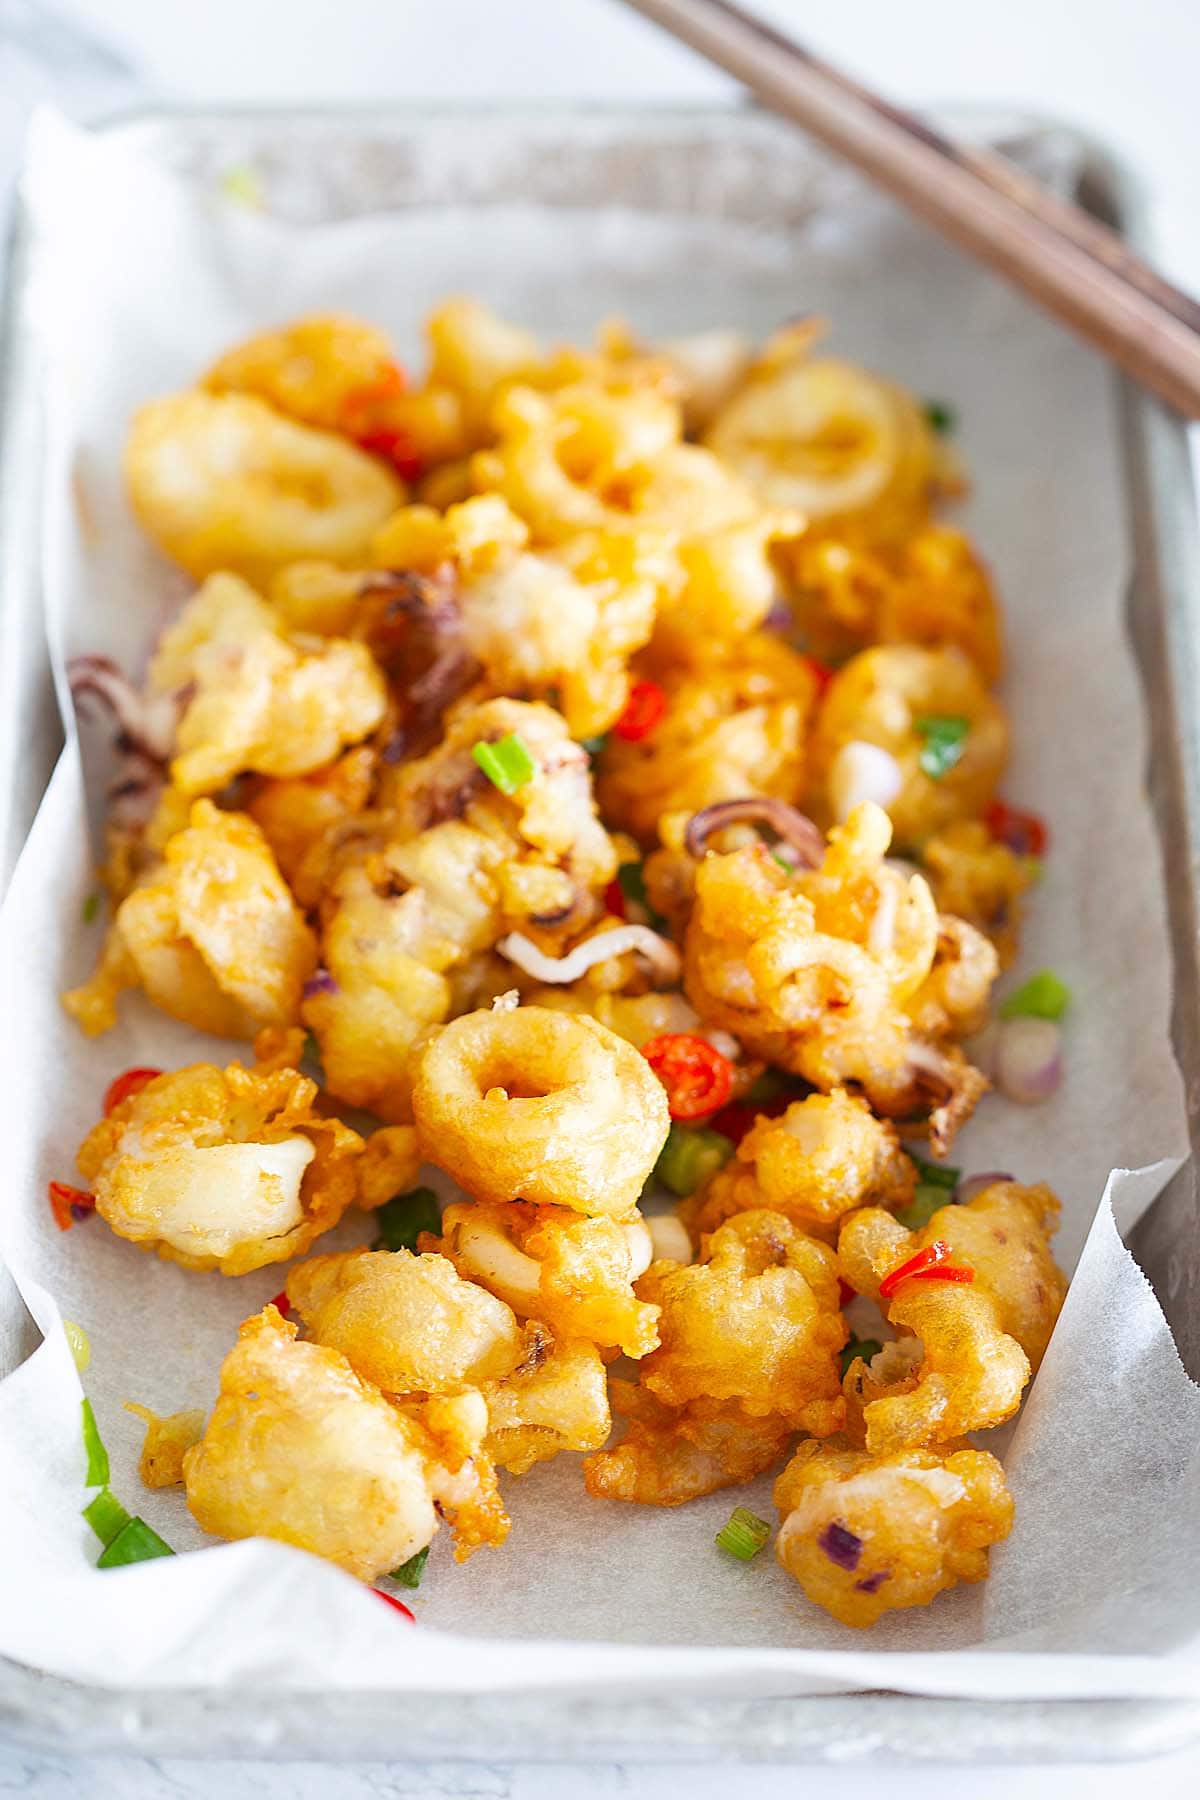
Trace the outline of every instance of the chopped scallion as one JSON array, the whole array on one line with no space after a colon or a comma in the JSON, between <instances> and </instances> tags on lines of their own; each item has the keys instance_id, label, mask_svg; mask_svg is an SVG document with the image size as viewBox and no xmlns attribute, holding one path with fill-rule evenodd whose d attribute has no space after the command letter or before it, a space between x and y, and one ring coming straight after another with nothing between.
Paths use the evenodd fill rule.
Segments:
<instances>
[{"instance_id":1,"label":"chopped scallion","mask_svg":"<svg viewBox=\"0 0 1200 1800\"><path fill-rule=\"evenodd\" d=\"M96 1568L108 1568L129 1565L175 1554L172 1548L140 1517L132 1516L117 1532L97 1560Z\"/></svg>"},{"instance_id":2,"label":"chopped scallion","mask_svg":"<svg viewBox=\"0 0 1200 1800\"><path fill-rule=\"evenodd\" d=\"M776 1069L768 1067L754 1081L743 1097L745 1104L758 1106L769 1103L780 1097L789 1087L789 1079Z\"/></svg>"},{"instance_id":3,"label":"chopped scallion","mask_svg":"<svg viewBox=\"0 0 1200 1800\"><path fill-rule=\"evenodd\" d=\"M1043 970L1036 973L1005 999L999 1007L999 1017L1006 1020L1017 1017L1028 1016L1057 1021L1061 1019L1070 1004L1071 996L1070 989L1053 971Z\"/></svg>"},{"instance_id":4,"label":"chopped scallion","mask_svg":"<svg viewBox=\"0 0 1200 1800\"><path fill-rule=\"evenodd\" d=\"M90 1400L85 1396L81 1402L83 1442L87 1456L87 1470L85 1484L90 1487L100 1487L108 1484L110 1472L108 1455L100 1435Z\"/></svg>"},{"instance_id":5,"label":"chopped scallion","mask_svg":"<svg viewBox=\"0 0 1200 1800\"><path fill-rule=\"evenodd\" d=\"M861 1357L864 1362L869 1363L874 1356L878 1354L882 1347L878 1340L851 1337L840 1353L840 1369L843 1380L855 1358Z\"/></svg>"},{"instance_id":6,"label":"chopped scallion","mask_svg":"<svg viewBox=\"0 0 1200 1800\"><path fill-rule=\"evenodd\" d=\"M380 1229L376 1247L394 1251L405 1249L415 1251L419 1235L423 1232L436 1233L440 1232L441 1216L436 1194L428 1187L420 1187L405 1193L395 1196L378 1209L376 1216Z\"/></svg>"},{"instance_id":7,"label":"chopped scallion","mask_svg":"<svg viewBox=\"0 0 1200 1800\"><path fill-rule=\"evenodd\" d=\"M958 1186L961 1176L961 1169L953 1166L926 1161L911 1151L907 1153L916 1168L920 1185L937 1187L952 1190Z\"/></svg>"},{"instance_id":8,"label":"chopped scallion","mask_svg":"<svg viewBox=\"0 0 1200 1800\"><path fill-rule=\"evenodd\" d=\"M653 907L648 899L644 876L644 865L640 862L633 861L619 865L616 879L626 902L632 902L644 909L651 930L665 930L666 921Z\"/></svg>"},{"instance_id":9,"label":"chopped scallion","mask_svg":"<svg viewBox=\"0 0 1200 1800\"><path fill-rule=\"evenodd\" d=\"M82 1515L106 1549L132 1517L106 1485L82 1511Z\"/></svg>"},{"instance_id":10,"label":"chopped scallion","mask_svg":"<svg viewBox=\"0 0 1200 1800\"><path fill-rule=\"evenodd\" d=\"M924 408L926 419L934 431L943 435L952 433L957 427L957 411L945 402L933 399L926 401Z\"/></svg>"},{"instance_id":11,"label":"chopped scallion","mask_svg":"<svg viewBox=\"0 0 1200 1800\"><path fill-rule=\"evenodd\" d=\"M655 1168L655 1175L670 1191L680 1197L687 1197L693 1193L730 1158L736 1148L730 1139L715 1130L690 1128L673 1122Z\"/></svg>"},{"instance_id":12,"label":"chopped scallion","mask_svg":"<svg viewBox=\"0 0 1200 1800\"><path fill-rule=\"evenodd\" d=\"M964 717L945 715L928 715L915 720L915 729L924 741L918 758L920 768L930 779L939 780L957 765L963 756L970 729L970 721Z\"/></svg>"},{"instance_id":13,"label":"chopped scallion","mask_svg":"<svg viewBox=\"0 0 1200 1800\"><path fill-rule=\"evenodd\" d=\"M953 1203L952 1193L943 1186L922 1182L916 1188L913 1200L908 1206L895 1214L897 1221L911 1231L919 1230L928 1224L934 1213Z\"/></svg>"},{"instance_id":14,"label":"chopped scallion","mask_svg":"<svg viewBox=\"0 0 1200 1800\"><path fill-rule=\"evenodd\" d=\"M397 1568L391 1572L391 1579L408 1588L416 1590L420 1585L422 1576L429 1554L429 1546L426 1546Z\"/></svg>"},{"instance_id":15,"label":"chopped scallion","mask_svg":"<svg viewBox=\"0 0 1200 1800\"><path fill-rule=\"evenodd\" d=\"M77 1371L83 1373L89 1365L91 1358L90 1342L85 1331L72 1320L63 1319L64 1331Z\"/></svg>"},{"instance_id":16,"label":"chopped scallion","mask_svg":"<svg viewBox=\"0 0 1200 1800\"><path fill-rule=\"evenodd\" d=\"M92 891L85 899L82 906L82 919L85 924L93 923L99 913L101 902L101 894L97 891Z\"/></svg>"},{"instance_id":17,"label":"chopped scallion","mask_svg":"<svg viewBox=\"0 0 1200 1800\"><path fill-rule=\"evenodd\" d=\"M496 742L477 741L472 748L473 759L490 781L504 794L513 795L533 777L537 766L531 752L517 733L510 733Z\"/></svg>"},{"instance_id":18,"label":"chopped scallion","mask_svg":"<svg viewBox=\"0 0 1200 1800\"><path fill-rule=\"evenodd\" d=\"M770 1524L743 1507L737 1507L715 1538L717 1545L739 1560L745 1562L752 1560L764 1546L770 1534Z\"/></svg>"}]
</instances>

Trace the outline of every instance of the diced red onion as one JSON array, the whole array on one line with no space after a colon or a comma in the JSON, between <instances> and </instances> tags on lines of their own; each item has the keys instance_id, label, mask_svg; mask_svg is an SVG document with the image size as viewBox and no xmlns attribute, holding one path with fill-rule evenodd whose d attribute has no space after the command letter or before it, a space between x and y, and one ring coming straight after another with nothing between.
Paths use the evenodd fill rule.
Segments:
<instances>
[{"instance_id":1,"label":"diced red onion","mask_svg":"<svg viewBox=\"0 0 1200 1800\"><path fill-rule=\"evenodd\" d=\"M832 1521L817 1538L817 1545L831 1561L848 1572L854 1572L861 1558L863 1543L859 1537L837 1521Z\"/></svg>"},{"instance_id":2,"label":"diced red onion","mask_svg":"<svg viewBox=\"0 0 1200 1800\"><path fill-rule=\"evenodd\" d=\"M875 1594L889 1577L890 1571L885 1569L876 1571L855 1583L855 1590L868 1594Z\"/></svg>"},{"instance_id":3,"label":"diced red onion","mask_svg":"<svg viewBox=\"0 0 1200 1800\"><path fill-rule=\"evenodd\" d=\"M303 998L310 999L319 995L331 995L339 991L337 981L327 969L319 969L304 982L302 992Z\"/></svg>"},{"instance_id":4,"label":"diced red onion","mask_svg":"<svg viewBox=\"0 0 1200 1800\"><path fill-rule=\"evenodd\" d=\"M896 758L880 745L860 740L851 740L841 746L833 759L828 776L829 800L838 823L844 822L857 805L870 801L886 809L897 797L903 785L902 771Z\"/></svg>"},{"instance_id":5,"label":"diced red onion","mask_svg":"<svg viewBox=\"0 0 1200 1800\"><path fill-rule=\"evenodd\" d=\"M578 945L566 957L556 958L547 955L522 933L511 933L497 944L498 952L535 979L550 984L567 984L578 980L597 964L633 951L641 954L650 962L655 979L665 987L679 980L681 963L677 947L644 925L630 924L597 934Z\"/></svg>"},{"instance_id":6,"label":"diced red onion","mask_svg":"<svg viewBox=\"0 0 1200 1800\"><path fill-rule=\"evenodd\" d=\"M1003 1022L997 1034L995 1048L995 1082L998 1089L1009 1098L1024 1104L1037 1104L1049 1098L1060 1086L1063 1075L1060 1030L1053 1021L1029 1016L1022 1016Z\"/></svg>"},{"instance_id":7,"label":"diced red onion","mask_svg":"<svg viewBox=\"0 0 1200 1800\"><path fill-rule=\"evenodd\" d=\"M1002 1182L1013 1182L1016 1176L1008 1172L990 1171L968 1177L959 1183L954 1192L953 1199L955 1204L965 1205L991 1185Z\"/></svg>"}]
</instances>

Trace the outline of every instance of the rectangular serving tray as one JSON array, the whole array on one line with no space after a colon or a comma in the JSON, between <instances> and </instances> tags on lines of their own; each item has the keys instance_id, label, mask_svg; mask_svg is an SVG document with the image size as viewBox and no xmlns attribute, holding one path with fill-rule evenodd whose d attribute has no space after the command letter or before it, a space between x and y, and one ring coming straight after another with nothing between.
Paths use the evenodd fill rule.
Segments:
<instances>
[{"instance_id":1,"label":"rectangular serving tray","mask_svg":"<svg viewBox=\"0 0 1200 1800\"><path fill-rule=\"evenodd\" d=\"M831 1761L1027 1762L1139 1759L1200 1740L1200 1704L1180 1702L991 1702L922 1698L887 1692L757 1699L686 1696L590 1699L548 1694L409 1695L402 1709L390 1693L287 1694L276 1691L133 1691L83 1686L0 1658L0 1737L43 1748L216 1756L517 1760ZM233 167L254 169L282 217L318 223L431 201L477 206L531 198L548 207L611 201L643 209L698 211L710 207L707 156L718 139L724 154L720 206L739 222L786 229L809 216L827 159L784 126L748 109L438 109L145 112L102 128L164 167L211 186ZM1200 560L1186 439L1180 422L1146 396L1120 383L1120 455L1135 558L1127 618L1151 721L1147 784L1162 847L1175 973L1173 1044L1185 1072L1192 1157L1137 1229L1131 1246L1154 1284L1191 1373L1200 1376L1200 1223L1195 1172L1200 1113L1200 723ZM39 558L41 407L36 344L27 314L30 229L17 208L0 370L0 894L62 738L45 657ZM1104 150L1058 124L1021 117L948 113L950 128L996 144L1036 168L1071 162L1076 199L1138 242L1142 218L1135 182Z\"/></svg>"}]
</instances>

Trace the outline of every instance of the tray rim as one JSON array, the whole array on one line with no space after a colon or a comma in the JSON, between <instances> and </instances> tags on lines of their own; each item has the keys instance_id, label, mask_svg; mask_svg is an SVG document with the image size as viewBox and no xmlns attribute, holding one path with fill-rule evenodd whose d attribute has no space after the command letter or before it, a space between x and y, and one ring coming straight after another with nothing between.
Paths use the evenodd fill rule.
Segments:
<instances>
[{"instance_id":1,"label":"tray rim","mask_svg":"<svg viewBox=\"0 0 1200 1800\"><path fill-rule=\"evenodd\" d=\"M409 1692L401 1742L396 1742L396 1695L387 1691L327 1692L316 1708L313 1695L269 1689L107 1688L54 1675L0 1655L0 1740L35 1749L265 1759L285 1754L334 1759L597 1762L601 1760L928 1763L1101 1762L1161 1757L1200 1742L1200 1700L979 1700L877 1690L753 1699L684 1693L643 1701L562 1694ZM776 120L749 101L573 102L477 102L454 100L371 105L151 103L121 109L88 126L100 136L135 138L175 124L379 129L462 118L553 124L588 120L632 125ZM927 109L966 133L998 140L1060 136L1082 154L1081 188L1138 247L1147 245L1147 189L1136 171L1102 139L1046 111L949 103ZM1128 496L1140 474L1159 527L1165 524L1159 475L1190 468L1184 422L1114 373ZM0 484L6 501L22 449L37 441L35 382L20 379L23 330L20 283L11 281L0 318ZM1196 537L1196 496L1190 491L1171 521L1193 566ZM18 195L10 235L10 269L28 260L29 227ZM34 485L22 481L26 507L36 505Z\"/></svg>"}]
</instances>

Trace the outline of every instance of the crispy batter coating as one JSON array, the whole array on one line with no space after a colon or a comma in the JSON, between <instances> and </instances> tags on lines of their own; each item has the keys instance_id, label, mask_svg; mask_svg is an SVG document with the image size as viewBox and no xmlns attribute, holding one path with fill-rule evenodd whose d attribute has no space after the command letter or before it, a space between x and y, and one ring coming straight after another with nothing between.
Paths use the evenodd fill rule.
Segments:
<instances>
[{"instance_id":1,"label":"crispy batter coating","mask_svg":"<svg viewBox=\"0 0 1200 1800\"><path fill-rule=\"evenodd\" d=\"M509 1375L527 1353L526 1337L509 1307L484 1288L462 1278L444 1256L357 1250L314 1257L292 1269L287 1280L288 1298L314 1340L341 1351L358 1374L389 1394L452 1394Z\"/></svg>"},{"instance_id":2,"label":"crispy batter coating","mask_svg":"<svg viewBox=\"0 0 1200 1800\"><path fill-rule=\"evenodd\" d=\"M772 544L797 532L802 520L790 511L765 509L739 477L706 449L682 441L679 403L651 384L619 392L585 381L547 393L521 386L509 388L493 405L491 419L498 442L472 459L471 472L476 490L496 490L529 525L536 543L559 544L581 532L619 533L632 528L658 534L661 562L655 642L660 651L687 659L711 653L713 640L730 641L758 627L769 610L777 585L768 553Z\"/></svg>"},{"instance_id":3,"label":"crispy batter coating","mask_svg":"<svg viewBox=\"0 0 1200 1800\"><path fill-rule=\"evenodd\" d=\"M611 1423L604 1364L595 1344L581 1339L553 1339L537 1325L530 1326L530 1348L526 1361L508 1376L484 1389L489 1423L486 1450L495 1465L517 1475L565 1450L584 1452L598 1448L609 1435Z\"/></svg>"},{"instance_id":4,"label":"crispy batter coating","mask_svg":"<svg viewBox=\"0 0 1200 1800\"><path fill-rule=\"evenodd\" d=\"M506 1012L476 1012L460 1017L437 1034L419 1056L412 1101L425 1153L479 1200L498 1203L518 1199L618 1218L631 1213L668 1134L669 1118L664 1090L644 1059L626 1042L588 1016L554 1013L537 1006Z\"/></svg>"},{"instance_id":5,"label":"crispy batter coating","mask_svg":"<svg viewBox=\"0 0 1200 1800\"><path fill-rule=\"evenodd\" d=\"M895 541L925 521L931 496L946 476L945 454L912 395L858 367L835 358L812 359L810 353L817 330L809 320L776 332L747 370L744 381L718 413L705 434L705 443L771 506L796 508L823 531L850 530L872 542Z\"/></svg>"},{"instance_id":6,"label":"crispy batter coating","mask_svg":"<svg viewBox=\"0 0 1200 1800\"><path fill-rule=\"evenodd\" d=\"M302 987L316 965L316 943L277 867L261 829L245 814L221 811L206 798L192 804L187 827L168 839L162 860L122 902L92 980L62 996L64 1005L90 1036L111 1028L116 1023L116 999L123 988L141 985L154 1005L203 1031L227 1037L251 1037L260 1026L294 1024L299 1012Z\"/></svg>"},{"instance_id":7,"label":"crispy batter coating","mask_svg":"<svg viewBox=\"0 0 1200 1800\"><path fill-rule=\"evenodd\" d=\"M132 506L148 537L197 579L225 569L261 583L285 563L307 557L351 565L364 559L371 536L405 496L403 485L377 460L337 435L294 422L251 394L188 392L150 402L134 416L125 452L125 474Z\"/></svg>"},{"instance_id":8,"label":"crispy batter coating","mask_svg":"<svg viewBox=\"0 0 1200 1800\"><path fill-rule=\"evenodd\" d=\"M333 312L307 315L283 327L259 334L225 352L203 377L202 385L211 392L253 394L293 420L329 431L348 431L373 395L385 395L401 388L404 380L385 332L352 316Z\"/></svg>"},{"instance_id":9,"label":"crispy batter coating","mask_svg":"<svg viewBox=\"0 0 1200 1800\"><path fill-rule=\"evenodd\" d=\"M378 1128L366 1141L358 1169L359 1183L358 1204L364 1211L372 1211L384 1205L392 1198L413 1188L417 1183L421 1162L420 1148L415 1127L407 1124Z\"/></svg>"},{"instance_id":10,"label":"crispy batter coating","mask_svg":"<svg viewBox=\"0 0 1200 1800\"><path fill-rule=\"evenodd\" d=\"M546 706L500 699L464 708L435 752L390 772L378 815L354 822L322 901L322 961L332 980L305 1001L303 1019L316 1034L331 1092L391 1119L405 1121L409 1102L407 1058L420 1037L456 1010L455 979L509 930L534 927L549 945L599 915L603 889L615 872L616 853L592 802L587 755L568 736L563 718ZM518 735L532 755L536 772L513 796L505 795L488 780L470 754L475 743L495 741L511 733Z\"/></svg>"},{"instance_id":11,"label":"crispy batter coating","mask_svg":"<svg viewBox=\"0 0 1200 1800\"><path fill-rule=\"evenodd\" d=\"M822 1437L840 1428L844 1415L837 1358L848 1332L839 1310L835 1257L828 1247L803 1234L781 1214L760 1210L736 1215L703 1242L699 1263L684 1267L669 1261L655 1261L638 1284L639 1296L660 1307L660 1347L641 1364L641 1381L655 1398L677 1408L697 1399L738 1400L749 1417L775 1416Z\"/></svg>"},{"instance_id":12,"label":"crispy batter coating","mask_svg":"<svg viewBox=\"0 0 1200 1800\"><path fill-rule=\"evenodd\" d=\"M632 1285L649 1264L653 1253L649 1232L636 1214L630 1221L584 1216L565 1207L514 1203L502 1205L475 1203L451 1205L443 1215L441 1240L422 1240L422 1247L438 1247L461 1273L499 1297L521 1317L544 1321L558 1337L580 1339L639 1358L658 1344L657 1308L637 1299Z\"/></svg>"},{"instance_id":13,"label":"crispy batter coating","mask_svg":"<svg viewBox=\"0 0 1200 1800\"><path fill-rule=\"evenodd\" d=\"M659 683L668 698L666 714L650 734L634 742L611 736L601 757L597 792L605 817L648 844L656 843L661 815L677 811L695 812L715 802L755 794L774 795L793 802L801 795L804 777L806 734L818 684L810 663L772 634L759 631L730 647L727 655L708 669L664 668Z\"/></svg>"},{"instance_id":14,"label":"crispy batter coating","mask_svg":"<svg viewBox=\"0 0 1200 1800\"><path fill-rule=\"evenodd\" d=\"M898 544L872 547L836 536L806 534L783 552L793 616L805 643L823 661L838 664L873 644L916 644L932 649L954 646L968 656L986 683L993 684L999 677L1002 659L999 605L986 567L963 534L945 525L927 524Z\"/></svg>"},{"instance_id":15,"label":"crispy batter coating","mask_svg":"<svg viewBox=\"0 0 1200 1800\"><path fill-rule=\"evenodd\" d=\"M845 1378L861 1405L867 1448L876 1454L945 1440L1004 1422L1017 1408L1025 1385L1041 1360L1066 1290L1066 1281L1054 1263L1048 1243L1060 1210L1049 1188L998 1181L963 1205L940 1208L919 1231L910 1233L890 1215L870 1207L848 1217L841 1230L838 1253L841 1272L855 1290L877 1299L882 1278L919 1250L940 1239L951 1245L951 1260L976 1272L969 1286L926 1279L903 1282L885 1306L890 1323L920 1340L921 1359L911 1366L852 1364Z\"/></svg>"},{"instance_id":16,"label":"crispy batter coating","mask_svg":"<svg viewBox=\"0 0 1200 1800\"><path fill-rule=\"evenodd\" d=\"M370 798L376 753L364 745L346 752L336 761L305 776L265 779L249 799L245 808L261 829L284 876L300 904L309 909L318 903L326 867L325 848L340 830L364 810Z\"/></svg>"},{"instance_id":17,"label":"crispy batter coating","mask_svg":"<svg viewBox=\"0 0 1200 1800\"><path fill-rule=\"evenodd\" d=\"M231 574L211 575L160 640L149 670L151 692L188 694L178 726L171 779L186 795L215 792L243 770L282 777L306 775L332 761L342 749L367 737L381 721L387 706L384 677L364 645L339 639L294 641L281 632L276 613L247 583Z\"/></svg>"},{"instance_id":18,"label":"crispy batter coating","mask_svg":"<svg viewBox=\"0 0 1200 1800\"><path fill-rule=\"evenodd\" d=\"M930 970L909 1001L906 1009L916 1030L933 1039L964 1038L981 1029L987 1021L990 993L999 972L999 959L993 944L984 934L962 919L939 913L935 956Z\"/></svg>"},{"instance_id":19,"label":"crispy batter coating","mask_svg":"<svg viewBox=\"0 0 1200 1800\"><path fill-rule=\"evenodd\" d=\"M238 1343L222 1364L220 1394L202 1441L184 1455L188 1506L204 1531L229 1539L264 1535L324 1556L366 1582L397 1567L430 1542L437 1529L437 1508L458 1519L460 1556L483 1542L502 1543L509 1523L495 1495L494 1474L481 1446L485 1420L478 1421L480 1447L464 1458L461 1430L456 1443L390 1404L375 1388L360 1380L342 1354L319 1344L296 1341L296 1327L270 1306L241 1326Z\"/></svg>"},{"instance_id":20,"label":"crispy batter coating","mask_svg":"<svg viewBox=\"0 0 1200 1800\"><path fill-rule=\"evenodd\" d=\"M142 1420L146 1428L139 1464L139 1477L148 1489L158 1489L184 1484L183 1462L186 1452L203 1437L207 1417L202 1409L188 1410L160 1416L144 1405L126 1401L124 1409Z\"/></svg>"},{"instance_id":21,"label":"crispy batter coating","mask_svg":"<svg viewBox=\"0 0 1200 1800\"><path fill-rule=\"evenodd\" d=\"M604 531L578 535L560 549L530 552L528 527L498 495L485 495L450 507L444 515L424 506L402 509L375 538L374 559L383 566L443 579L452 572L464 649L480 666L490 691L556 700L575 738L605 732L624 707L628 692L627 661L649 638L653 624L661 559L657 538L640 541L636 533Z\"/></svg>"},{"instance_id":22,"label":"crispy batter coating","mask_svg":"<svg viewBox=\"0 0 1200 1800\"><path fill-rule=\"evenodd\" d=\"M1009 846L995 839L980 820L958 820L926 839L922 849L922 864L940 912L956 916L988 935L997 952L1001 968L1007 968L1017 956L1023 895L1038 877L1034 858L1017 855Z\"/></svg>"},{"instance_id":23,"label":"crispy batter coating","mask_svg":"<svg viewBox=\"0 0 1200 1800\"><path fill-rule=\"evenodd\" d=\"M869 801L854 809L846 825L832 830L821 868L787 875L760 845L706 857L696 871L696 901L684 939L684 988L705 1020L735 1034L748 1050L828 1091L847 1084L861 1089L875 1111L903 1120L928 1111L931 1141L942 1151L988 1084L944 1042L945 1035L972 1027L996 969L994 954L978 933L972 939L969 1019L923 1003L943 932L926 881L884 862L891 832L884 813ZM911 1005L922 994L922 1018L915 1021Z\"/></svg>"},{"instance_id":24,"label":"crispy batter coating","mask_svg":"<svg viewBox=\"0 0 1200 1800\"><path fill-rule=\"evenodd\" d=\"M613 1410L629 1422L620 1443L584 1459L584 1482L592 1497L674 1507L724 1487L750 1481L781 1459L795 1428L775 1416L758 1417L747 1414L737 1402L697 1399L678 1409L665 1406L640 1385L610 1376L610 1398Z\"/></svg>"},{"instance_id":25,"label":"crispy batter coating","mask_svg":"<svg viewBox=\"0 0 1200 1800\"><path fill-rule=\"evenodd\" d=\"M911 1203L915 1182L914 1164L902 1152L894 1126L875 1118L864 1101L836 1088L828 1095L814 1094L792 1103L780 1117L760 1117L739 1144L735 1158L712 1176L680 1210L694 1236L713 1231L728 1218L745 1211L763 1207L784 1215L804 1232L824 1238L847 1212L870 1204L898 1210Z\"/></svg>"},{"instance_id":26,"label":"crispy batter coating","mask_svg":"<svg viewBox=\"0 0 1200 1800\"><path fill-rule=\"evenodd\" d=\"M117 1234L182 1266L236 1275L303 1253L317 1237L335 1225L356 1196L355 1164L363 1141L339 1120L315 1114L316 1084L293 1068L268 1061L248 1069L234 1062L223 1070L204 1062L158 1076L124 1100L94 1126L79 1148L76 1162L95 1194L97 1210ZM301 1036L296 1032L288 1048L298 1056Z\"/></svg>"},{"instance_id":27,"label":"crispy batter coating","mask_svg":"<svg viewBox=\"0 0 1200 1800\"><path fill-rule=\"evenodd\" d=\"M808 1441L801 1444L773 1490L782 1521L775 1548L779 1561L799 1583L807 1597L845 1625L869 1627L886 1611L930 1604L937 1594L960 1583L986 1579L989 1547L1009 1536L1014 1506L996 1458L971 1448L919 1449L883 1456Z\"/></svg>"},{"instance_id":28,"label":"crispy batter coating","mask_svg":"<svg viewBox=\"0 0 1200 1800\"><path fill-rule=\"evenodd\" d=\"M818 800L825 792L836 755L849 742L878 744L894 758L900 770L901 788L888 807L898 846L919 847L928 836L956 820L978 815L993 797L1007 762L1009 733L1005 715L966 656L956 648L928 649L899 644L876 647L860 653L839 669L825 693L812 742L812 779ZM958 761L937 776L924 772L920 761L929 741L921 723L948 719L967 723Z\"/></svg>"}]
</instances>

